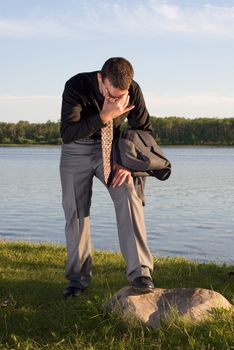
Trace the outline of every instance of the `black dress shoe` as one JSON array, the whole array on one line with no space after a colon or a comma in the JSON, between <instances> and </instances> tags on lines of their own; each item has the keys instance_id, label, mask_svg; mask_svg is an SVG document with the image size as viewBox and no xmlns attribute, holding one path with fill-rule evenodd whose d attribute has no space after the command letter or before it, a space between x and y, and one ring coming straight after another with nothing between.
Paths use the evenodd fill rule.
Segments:
<instances>
[{"instance_id":1,"label":"black dress shoe","mask_svg":"<svg viewBox=\"0 0 234 350\"><path fill-rule=\"evenodd\" d=\"M66 299L70 297L76 297L80 295L84 290L85 288L70 286L69 286L65 288L62 295L64 299Z\"/></svg>"},{"instance_id":2,"label":"black dress shoe","mask_svg":"<svg viewBox=\"0 0 234 350\"><path fill-rule=\"evenodd\" d=\"M142 276L138 277L131 282L133 289L143 293L153 292L154 286L154 284L151 278L147 276Z\"/></svg>"}]
</instances>

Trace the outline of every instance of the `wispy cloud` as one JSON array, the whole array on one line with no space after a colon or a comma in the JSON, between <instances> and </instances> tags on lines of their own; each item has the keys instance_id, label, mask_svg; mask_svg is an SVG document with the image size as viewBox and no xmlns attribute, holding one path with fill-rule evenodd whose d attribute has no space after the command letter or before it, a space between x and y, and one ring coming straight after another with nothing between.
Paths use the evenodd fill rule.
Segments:
<instances>
[{"instance_id":1,"label":"wispy cloud","mask_svg":"<svg viewBox=\"0 0 234 350\"><path fill-rule=\"evenodd\" d=\"M25 19L20 20L12 18L0 18L0 37L25 38L35 37L44 38L61 38L65 37L76 38L103 33L133 36L138 35L142 37L147 36L155 36L169 33L175 35L200 35L229 38L234 39L234 6L213 6L208 4L198 7L188 6L184 7L172 4L172 2L159 0L146 0L144 3L136 2L133 6L132 2L120 2L122 1L111 2L107 1L97 2L84 1L79 4L79 11L73 13L59 14L42 18Z\"/></svg>"},{"instance_id":2,"label":"wispy cloud","mask_svg":"<svg viewBox=\"0 0 234 350\"><path fill-rule=\"evenodd\" d=\"M48 18L39 19L31 20L25 20L27 19L22 20L6 18L7 19L0 18L0 37L13 38L48 38L46 39L55 38L68 37L72 35L70 31L69 25L64 25L58 19Z\"/></svg>"},{"instance_id":3,"label":"wispy cloud","mask_svg":"<svg viewBox=\"0 0 234 350\"><path fill-rule=\"evenodd\" d=\"M181 116L194 118L199 117L216 117L221 118L230 117L234 117L234 92L225 95L213 93L207 93L180 95L158 95L153 92L145 92L146 102L149 107L150 114L160 116L168 116L172 115L177 116Z\"/></svg>"},{"instance_id":4,"label":"wispy cloud","mask_svg":"<svg viewBox=\"0 0 234 350\"><path fill-rule=\"evenodd\" d=\"M31 122L45 122L50 119L55 121L59 120L60 116L61 104L61 96L37 95L0 95L0 122L17 122L20 120L27 120Z\"/></svg>"}]
</instances>

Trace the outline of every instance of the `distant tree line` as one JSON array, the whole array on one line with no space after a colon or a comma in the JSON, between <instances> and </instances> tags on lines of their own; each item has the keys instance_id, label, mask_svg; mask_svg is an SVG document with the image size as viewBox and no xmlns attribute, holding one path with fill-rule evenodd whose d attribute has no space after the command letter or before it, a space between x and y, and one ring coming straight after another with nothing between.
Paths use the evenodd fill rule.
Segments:
<instances>
[{"instance_id":1,"label":"distant tree line","mask_svg":"<svg viewBox=\"0 0 234 350\"><path fill-rule=\"evenodd\" d=\"M0 144L42 144L40 145L47 144L52 144L56 145L61 144L60 131L60 123L58 122L47 121L46 123L30 123L27 121L20 121L17 123L0 123Z\"/></svg>"},{"instance_id":2,"label":"distant tree line","mask_svg":"<svg viewBox=\"0 0 234 350\"><path fill-rule=\"evenodd\" d=\"M201 118L193 119L174 117L169 117L165 118L152 118L153 132L155 138L159 144L168 145L234 145L234 118L227 118L223 119L213 118Z\"/></svg>"},{"instance_id":3,"label":"distant tree line","mask_svg":"<svg viewBox=\"0 0 234 350\"><path fill-rule=\"evenodd\" d=\"M157 142L162 145L234 145L234 118L216 119L218 118L202 118L192 119L176 117L167 117L163 118L155 117L151 117L151 120L153 128L153 134ZM57 145L61 144L60 129L60 122L47 121L46 123L30 123L26 121L20 121L17 123L0 123L0 144L21 144L35 145L33 144L45 145L50 144ZM122 126L125 128L126 124Z\"/></svg>"}]
</instances>

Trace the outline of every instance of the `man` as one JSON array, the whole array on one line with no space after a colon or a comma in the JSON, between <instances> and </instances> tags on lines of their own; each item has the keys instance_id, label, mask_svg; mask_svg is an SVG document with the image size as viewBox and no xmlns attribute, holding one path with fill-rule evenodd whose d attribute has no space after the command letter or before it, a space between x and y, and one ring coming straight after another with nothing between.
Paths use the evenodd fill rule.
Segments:
<instances>
[{"instance_id":1,"label":"man","mask_svg":"<svg viewBox=\"0 0 234 350\"><path fill-rule=\"evenodd\" d=\"M154 286L151 276L153 269L153 260L147 244L147 240L142 203L135 190L130 171L122 167L112 158L112 174L107 176L108 160L104 151L102 152L108 142L103 136L107 130L111 128L114 145L120 134L120 127L126 117L131 128L152 132L149 116L140 87L133 79L133 69L131 63L121 57L115 57L107 60L100 71L77 74L66 82L63 94L61 122L61 136L63 140L60 165L60 169L63 199L63 206L66 222L65 228L67 249L66 277L69 282L63 293L64 298L77 295L88 287L91 281L91 267L92 263L89 214L91 202L93 176L96 176L107 188L114 203L121 251L126 263L128 279L133 288L144 293L152 291Z\"/></svg>"}]
</instances>

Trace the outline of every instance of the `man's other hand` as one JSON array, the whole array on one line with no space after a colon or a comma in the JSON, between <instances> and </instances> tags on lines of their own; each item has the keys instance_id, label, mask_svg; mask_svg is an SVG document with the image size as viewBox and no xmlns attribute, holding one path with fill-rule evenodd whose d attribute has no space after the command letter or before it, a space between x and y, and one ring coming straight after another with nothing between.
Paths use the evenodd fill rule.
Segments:
<instances>
[{"instance_id":1,"label":"man's other hand","mask_svg":"<svg viewBox=\"0 0 234 350\"><path fill-rule=\"evenodd\" d=\"M131 172L127 169L118 164L115 163L113 166L113 170L115 170L115 174L113 179L111 185L113 188L121 186L125 181L129 184L131 183L132 179Z\"/></svg>"}]
</instances>

